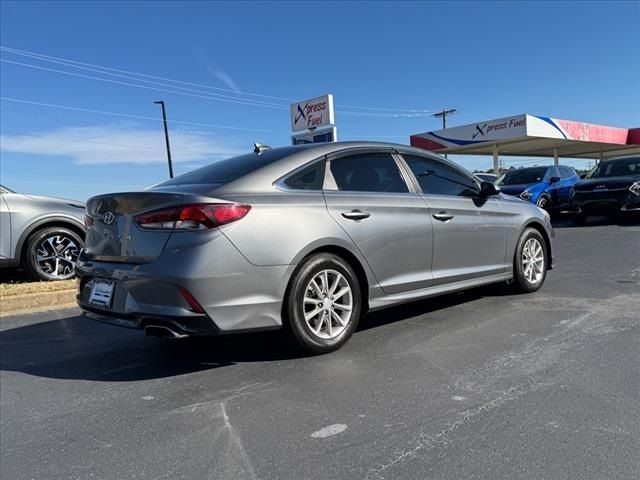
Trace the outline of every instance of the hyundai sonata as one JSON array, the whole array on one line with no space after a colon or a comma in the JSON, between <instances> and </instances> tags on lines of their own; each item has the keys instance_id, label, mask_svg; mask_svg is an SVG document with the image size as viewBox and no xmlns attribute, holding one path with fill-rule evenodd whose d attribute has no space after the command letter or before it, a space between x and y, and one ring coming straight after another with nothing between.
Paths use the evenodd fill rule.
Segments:
<instances>
[{"instance_id":1,"label":"hyundai sonata","mask_svg":"<svg viewBox=\"0 0 640 480\"><path fill-rule=\"evenodd\" d=\"M328 352L346 343L366 311L491 283L508 281L523 292L539 290L552 263L553 230L547 213L533 205L500 193L492 183L476 181L471 173L427 151L400 145L366 142L347 142L271 148L257 145L254 152L211 164L142 191L101 195L88 200L86 245L78 260L79 289L78 301L87 317L120 326L144 329L148 335L179 337L284 328L301 347L313 352Z\"/></svg>"}]
</instances>

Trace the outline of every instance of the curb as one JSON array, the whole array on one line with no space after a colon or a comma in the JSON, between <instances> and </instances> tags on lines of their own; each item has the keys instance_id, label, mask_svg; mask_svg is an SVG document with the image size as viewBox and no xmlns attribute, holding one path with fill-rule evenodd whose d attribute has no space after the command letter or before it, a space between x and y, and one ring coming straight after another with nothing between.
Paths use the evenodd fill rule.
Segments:
<instances>
[{"instance_id":1,"label":"curb","mask_svg":"<svg viewBox=\"0 0 640 480\"><path fill-rule=\"evenodd\" d=\"M0 318L5 317L29 313L39 310L55 309L76 306L76 289L63 290L16 295L0 296Z\"/></svg>"}]
</instances>

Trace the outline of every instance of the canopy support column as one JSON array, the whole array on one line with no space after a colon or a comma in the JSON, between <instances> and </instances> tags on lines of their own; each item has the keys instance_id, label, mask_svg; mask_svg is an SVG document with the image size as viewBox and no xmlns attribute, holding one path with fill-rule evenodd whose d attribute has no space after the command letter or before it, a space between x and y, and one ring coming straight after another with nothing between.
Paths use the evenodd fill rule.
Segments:
<instances>
[{"instance_id":1,"label":"canopy support column","mask_svg":"<svg viewBox=\"0 0 640 480\"><path fill-rule=\"evenodd\" d=\"M557 148L555 148L553 149L554 157L554 166L558 166L559 165L558 152Z\"/></svg>"},{"instance_id":2,"label":"canopy support column","mask_svg":"<svg viewBox=\"0 0 640 480\"><path fill-rule=\"evenodd\" d=\"M499 169L499 159L497 145L494 144L493 149L493 171L495 175L499 175L500 174Z\"/></svg>"}]
</instances>

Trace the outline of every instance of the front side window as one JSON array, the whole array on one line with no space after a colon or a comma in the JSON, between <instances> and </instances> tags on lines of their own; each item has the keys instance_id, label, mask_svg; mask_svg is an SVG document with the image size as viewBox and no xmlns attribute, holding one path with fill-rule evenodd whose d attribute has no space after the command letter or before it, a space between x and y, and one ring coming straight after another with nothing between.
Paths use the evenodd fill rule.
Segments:
<instances>
[{"instance_id":1,"label":"front side window","mask_svg":"<svg viewBox=\"0 0 640 480\"><path fill-rule=\"evenodd\" d=\"M405 160L416 177L424 194L460 196L476 196L480 193L477 185L472 179L460 172L438 161L417 156L409 155L404 155Z\"/></svg>"},{"instance_id":2,"label":"front side window","mask_svg":"<svg viewBox=\"0 0 640 480\"><path fill-rule=\"evenodd\" d=\"M561 178L562 176L558 167L553 167L549 169L548 175L548 179L550 179L554 177Z\"/></svg>"},{"instance_id":3,"label":"front side window","mask_svg":"<svg viewBox=\"0 0 640 480\"><path fill-rule=\"evenodd\" d=\"M366 192L409 193L408 188L393 157L388 153L369 153L360 154L332 160L330 164L330 173L339 191Z\"/></svg>"}]
</instances>

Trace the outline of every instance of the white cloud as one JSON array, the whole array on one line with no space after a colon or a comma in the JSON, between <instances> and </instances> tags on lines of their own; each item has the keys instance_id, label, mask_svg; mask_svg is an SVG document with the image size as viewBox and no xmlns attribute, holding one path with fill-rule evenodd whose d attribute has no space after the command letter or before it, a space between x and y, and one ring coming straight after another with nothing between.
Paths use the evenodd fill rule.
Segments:
<instances>
[{"instance_id":1,"label":"white cloud","mask_svg":"<svg viewBox=\"0 0 640 480\"><path fill-rule=\"evenodd\" d=\"M41 155L70 157L75 163L84 165L97 164L131 163L144 164L166 162L166 151L164 134L161 128L152 130L132 126L114 125L107 126L71 127L51 131L22 134L12 134L0 135L0 150L10 152ZM245 151L206 133L171 129L169 133L172 158L174 162L196 162L205 160L210 161L237 155Z\"/></svg>"},{"instance_id":2,"label":"white cloud","mask_svg":"<svg viewBox=\"0 0 640 480\"><path fill-rule=\"evenodd\" d=\"M217 78L224 84L233 91L237 94L241 94L242 92L240 88L231 77L228 73L220 69L214 69L210 67L209 72Z\"/></svg>"}]
</instances>

